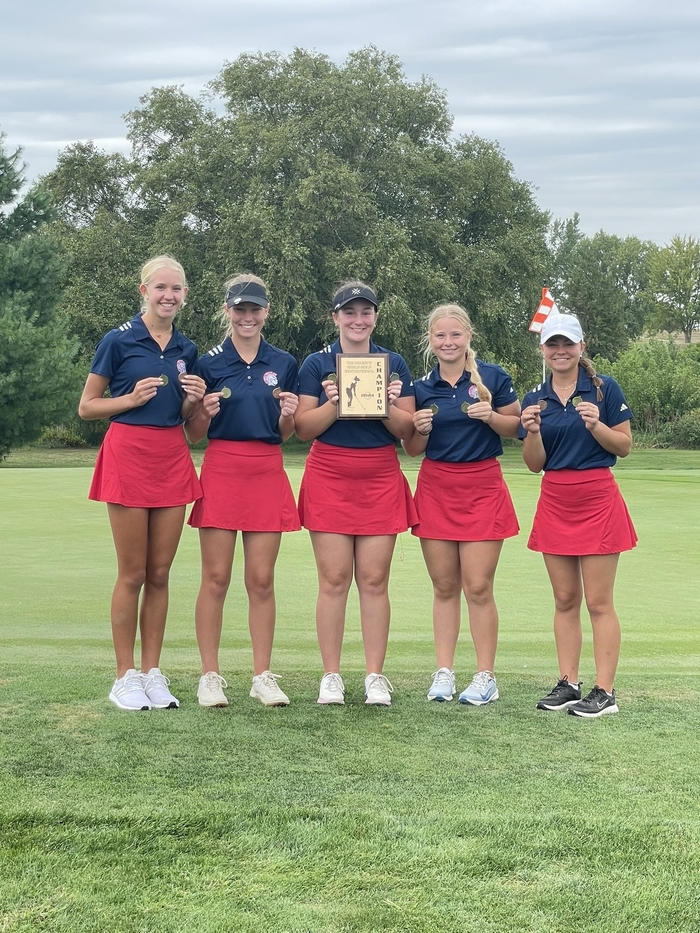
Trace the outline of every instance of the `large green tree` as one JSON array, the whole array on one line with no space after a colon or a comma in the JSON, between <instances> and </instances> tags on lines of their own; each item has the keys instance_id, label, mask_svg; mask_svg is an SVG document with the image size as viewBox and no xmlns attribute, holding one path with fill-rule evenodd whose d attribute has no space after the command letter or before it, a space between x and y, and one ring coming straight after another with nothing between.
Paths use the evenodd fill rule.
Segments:
<instances>
[{"instance_id":1,"label":"large green tree","mask_svg":"<svg viewBox=\"0 0 700 933\"><path fill-rule=\"evenodd\" d=\"M46 193L36 187L23 198L19 197L23 182L23 167L19 150L9 155L0 136L0 399L0 459L13 448L36 439L44 427L62 419L75 407L77 383L74 363L75 347L56 315L61 267L56 243L44 231L52 213Z\"/></svg>"},{"instance_id":2,"label":"large green tree","mask_svg":"<svg viewBox=\"0 0 700 933\"><path fill-rule=\"evenodd\" d=\"M266 336L299 357L323 345L332 334L328 297L345 277L363 277L376 285L383 303L377 337L403 353L415 370L420 369L417 349L423 318L435 303L448 300L463 303L474 319L479 354L505 363L524 384L537 373L537 358L527 329L548 260L545 236L547 217L536 205L529 185L516 178L498 145L470 135L454 139L444 93L429 79L408 83L397 59L371 47L352 53L341 66L322 55L298 49L291 54L244 54L224 68L205 96L196 99L173 87L153 89L126 118L132 151L130 159L106 155L88 144L70 147L46 181L56 200L68 264L63 309L88 356L97 335L125 318L135 301L134 279L139 262L148 254L167 249L184 263L191 286L188 305L179 324L204 350L220 337L211 315L221 303L223 279L242 268L260 274L270 285L273 303Z\"/></svg>"},{"instance_id":3,"label":"large green tree","mask_svg":"<svg viewBox=\"0 0 700 933\"><path fill-rule=\"evenodd\" d=\"M655 304L648 317L650 329L658 331L682 332L686 343L690 343L693 331L700 327L700 242L692 237L675 236L654 258L651 268L650 291Z\"/></svg>"}]
</instances>

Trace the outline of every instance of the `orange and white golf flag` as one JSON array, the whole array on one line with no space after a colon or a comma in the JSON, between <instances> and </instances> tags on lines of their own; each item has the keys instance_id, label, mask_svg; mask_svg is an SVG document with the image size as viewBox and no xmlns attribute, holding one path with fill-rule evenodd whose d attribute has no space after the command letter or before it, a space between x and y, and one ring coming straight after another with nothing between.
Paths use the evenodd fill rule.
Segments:
<instances>
[{"instance_id":1,"label":"orange and white golf flag","mask_svg":"<svg viewBox=\"0 0 700 933\"><path fill-rule=\"evenodd\" d=\"M559 309L548 288L543 288L540 303L529 326L529 331L537 333L541 332L543 325L547 318L551 313L560 314Z\"/></svg>"}]
</instances>

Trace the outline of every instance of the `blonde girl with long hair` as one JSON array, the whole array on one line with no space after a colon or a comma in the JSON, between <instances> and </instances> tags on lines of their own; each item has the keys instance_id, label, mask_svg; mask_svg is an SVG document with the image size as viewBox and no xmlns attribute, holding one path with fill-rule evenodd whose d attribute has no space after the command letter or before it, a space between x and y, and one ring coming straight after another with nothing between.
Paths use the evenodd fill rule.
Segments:
<instances>
[{"instance_id":1,"label":"blonde girl with long hair","mask_svg":"<svg viewBox=\"0 0 700 933\"><path fill-rule=\"evenodd\" d=\"M437 702L450 701L456 692L454 662L461 622L461 599L464 592L476 658L476 674L459 696L459 703L481 706L500 697L494 673L499 621L493 590L494 578L504 539L519 533L516 514L497 459L502 453L501 437L516 437L521 409L509 376L501 367L478 360L471 345L473 329L467 312L457 304L442 304L433 309L428 318L422 342L427 367L433 359L437 365L424 377L414 382L416 409L413 419L414 432L402 444L410 456L425 455L419 472L415 498L419 521L412 531L420 540L424 558L433 586L433 626L437 664L427 696Z\"/></svg>"},{"instance_id":2,"label":"blonde girl with long hair","mask_svg":"<svg viewBox=\"0 0 700 933\"><path fill-rule=\"evenodd\" d=\"M169 255L159 255L145 263L141 271L142 312L108 333L98 345L79 405L79 415L86 420L109 418L110 425L98 455L89 498L106 502L117 558L118 574L111 601L111 624L118 674L108 698L121 710L136 711L180 706L159 666L167 615L169 573L181 535L186 505L200 497L201 491L181 425L199 407L205 388L203 380L192 372L197 358L197 347L174 327L174 318L184 304L188 288L183 266ZM141 665L135 664L135 643L138 629L141 636Z\"/></svg>"}]
</instances>

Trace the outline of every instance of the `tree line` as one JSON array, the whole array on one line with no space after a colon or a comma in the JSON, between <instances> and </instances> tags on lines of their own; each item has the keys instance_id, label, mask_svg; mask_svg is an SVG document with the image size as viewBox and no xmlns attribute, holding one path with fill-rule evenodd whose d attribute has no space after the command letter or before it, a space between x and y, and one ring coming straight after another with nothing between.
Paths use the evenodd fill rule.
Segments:
<instances>
[{"instance_id":1,"label":"tree line","mask_svg":"<svg viewBox=\"0 0 700 933\"><path fill-rule=\"evenodd\" d=\"M445 92L428 78L409 83L397 58L370 46L350 54L342 65L314 52L244 54L225 66L204 94L194 98L177 87L153 88L125 118L131 156L102 152L92 142L72 144L60 154L56 167L20 200L23 175L18 153L8 154L0 142L0 205L13 205L0 216L0 380L7 401L0 419L0 456L74 410L78 389L100 336L138 311L136 276L143 259L160 252L173 253L187 270L191 293L178 325L204 352L221 338L213 315L221 304L223 279L239 270L255 271L268 282L273 302L265 335L300 359L332 338L329 298L339 280L355 276L374 283L382 300L377 340L394 348L419 372L418 342L426 314L439 301L462 303L474 322L477 355L506 366L521 393L539 380L540 364L536 341L527 329L545 283L561 306L581 317L590 352L614 364L643 333L682 332L688 343L700 320L700 244L689 237L675 237L665 248L633 237L581 234L578 216L559 222L537 206L531 184L518 179L499 145L473 135L454 137Z\"/></svg>"}]
</instances>

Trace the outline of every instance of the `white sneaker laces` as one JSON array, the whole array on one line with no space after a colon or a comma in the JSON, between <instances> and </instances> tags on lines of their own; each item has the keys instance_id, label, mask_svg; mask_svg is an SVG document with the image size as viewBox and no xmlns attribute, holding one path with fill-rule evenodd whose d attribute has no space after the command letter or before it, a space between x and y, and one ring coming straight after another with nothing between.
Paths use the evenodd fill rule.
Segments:
<instances>
[{"instance_id":1,"label":"white sneaker laces","mask_svg":"<svg viewBox=\"0 0 700 933\"><path fill-rule=\"evenodd\" d=\"M228 687L227 680L219 674L215 672L207 672L204 676L205 680L205 684L208 689L212 689Z\"/></svg>"},{"instance_id":2,"label":"white sneaker laces","mask_svg":"<svg viewBox=\"0 0 700 933\"><path fill-rule=\"evenodd\" d=\"M452 686L452 672L446 668L442 668L432 674L432 676L434 685L438 685L442 684Z\"/></svg>"},{"instance_id":3,"label":"white sneaker laces","mask_svg":"<svg viewBox=\"0 0 700 933\"><path fill-rule=\"evenodd\" d=\"M342 693L344 692L344 686L341 678L338 673L328 673L323 677L324 686L328 691Z\"/></svg>"},{"instance_id":4,"label":"white sneaker laces","mask_svg":"<svg viewBox=\"0 0 700 933\"><path fill-rule=\"evenodd\" d=\"M383 689L390 693L393 693L393 686L385 675L381 674L372 674L367 676L369 678L366 689L367 694L374 689Z\"/></svg>"}]
</instances>

